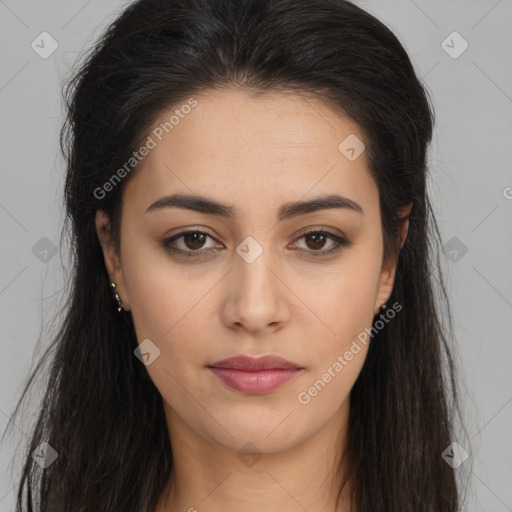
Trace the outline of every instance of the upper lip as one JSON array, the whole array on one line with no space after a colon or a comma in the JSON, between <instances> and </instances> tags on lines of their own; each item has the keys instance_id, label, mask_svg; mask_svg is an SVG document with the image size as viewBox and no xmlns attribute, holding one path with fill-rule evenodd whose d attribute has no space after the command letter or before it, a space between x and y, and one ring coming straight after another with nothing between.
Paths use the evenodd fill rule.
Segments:
<instances>
[{"instance_id":1,"label":"upper lip","mask_svg":"<svg viewBox=\"0 0 512 512\"><path fill-rule=\"evenodd\" d=\"M294 363L286 360L278 356L272 355L267 355L256 358L249 356L240 355L232 357L210 364L209 367L218 368L224 368L248 370L275 369L303 369L300 365Z\"/></svg>"}]
</instances>

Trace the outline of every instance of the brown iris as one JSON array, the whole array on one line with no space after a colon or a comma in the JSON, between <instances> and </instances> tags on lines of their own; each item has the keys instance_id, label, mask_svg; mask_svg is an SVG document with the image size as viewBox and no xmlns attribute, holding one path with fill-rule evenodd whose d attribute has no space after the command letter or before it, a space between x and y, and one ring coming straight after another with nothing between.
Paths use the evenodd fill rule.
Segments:
<instances>
[{"instance_id":1,"label":"brown iris","mask_svg":"<svg viewBox=\"0 0 512 512\"><path fill-rule=\"evenodd\" d=\"M189 249L200 249L204 243L207 235L203 233L189 233L183 235L183 239L186 245ZM187 239L192 239L192 241L191 245L187 244ZM194 244L199 244L197 245Z\"/></svg>"},{"instance_id":2,"label":"brown iris","mask_svg":"<svg viewBox=\"0 0 512 512\"><path fill-rule=\"evenodd\" d=\"M321 249L323 246L325 242L326 237L325 235L320 233L318 233L314 234L306 235L305 237L307 245L312 249ZM313 239L313 245L311 246L308 241Z\"/></svg>"}]
</instances>

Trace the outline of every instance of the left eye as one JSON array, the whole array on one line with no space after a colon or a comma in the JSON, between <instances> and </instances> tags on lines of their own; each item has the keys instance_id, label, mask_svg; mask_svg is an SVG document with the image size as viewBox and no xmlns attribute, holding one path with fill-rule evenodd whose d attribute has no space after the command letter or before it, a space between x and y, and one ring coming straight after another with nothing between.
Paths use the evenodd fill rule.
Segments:
<instances>
[{"instance_id":1,"label":"left eye","mask_svg":"<svg viewBox=\"0 0 512 512\"><path fill-rule=\"evenodd\" d=\"M324 248L326 240L332 241L335 248L337 243L336 237L325 232L319 231L307 233L301 236L298 240L304 239L308 249L312 249L314 253L319 250ZM324 252L328 252L331 250L329 249Z\"/></svg>"},{"instance_id":2,"label":"left eye","mask_svg":"<svg viewBox=\"0 0 512 512\"><path fill-rule=\"evenodd\" d=\"M217 251L219 247L215 248L211 247L206 250L199 250L204 248L204 244L208 237L214 240L212 236L205 232L198 230L193 230L180 233L162 241L162 246L167 250L178 255L191 256L199 256ZM323 230L314 230L302 234L296 241L304 239L306 244L305 252L318 253L318 256L333 253L350 244L345 238ZM327 240L331 241L331 248L322 251ZM313 256L317 256L317 254L312 254ZM179 243L173 243L179 241Z\"/></svg>"}]
</instances>

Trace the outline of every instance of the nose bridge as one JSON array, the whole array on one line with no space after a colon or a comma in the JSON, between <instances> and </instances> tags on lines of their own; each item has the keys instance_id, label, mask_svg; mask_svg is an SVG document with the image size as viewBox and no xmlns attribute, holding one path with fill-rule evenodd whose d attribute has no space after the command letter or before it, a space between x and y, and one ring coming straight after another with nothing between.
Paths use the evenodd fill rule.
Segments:
<instances>
[{"instance_id":1,"label":"nose bridge","mask_svg":"<svg viewBox=\"0 0 512 512\"><path fill-rule=\"evenodd\" d=\"M282 295L285 291L275 274L280 272L275 269L276 263L273 250L270 246L272 236L265 237L265 242L261 243L253 237L249 236L236 247L237 257L234 263L234 268L231 274L232 283L230 287L232 296L227 299L232 303L230 309L232 316L229 321L241 324L250 329L258 329L283 320L285 316L284 299Z\"/></svg>"},{"instance_id":2,"label":"nose bridge","mask_svg":"<svg viewBox=\"0 0 512 512\"><path fill-rule=\"evenodd\" d=\"M242 290L258 294L270 294L275 291L275 277L268 267L273 268L274 262L272 247L270 246L271 240L271 236L266 236L264 241L261 236L259 241L252 236L248 236L237 246L236 251L238 258L235 265L235 278Z\"/></svg>"}]
</instances>

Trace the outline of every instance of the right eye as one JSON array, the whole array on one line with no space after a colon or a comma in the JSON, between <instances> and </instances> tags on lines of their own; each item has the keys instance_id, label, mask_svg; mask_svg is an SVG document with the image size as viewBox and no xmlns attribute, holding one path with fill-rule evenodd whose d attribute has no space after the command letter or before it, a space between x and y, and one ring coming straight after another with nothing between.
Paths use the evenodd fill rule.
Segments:
<instances>
[{"instance_id":1,"label":"right eye","mask_svg":"<svg viewBox=\"0 0 512 512\"><path fill-rule=\"evenodd\" d=\"M208 238L214 238L206 232L199 230L186 230L162 241L161 243L164 248L169 251L176 254L190 257L191 256L201 256L217 250L218 249L200 251L198 250L203 248L203 245ZM181 240L178 244L173 245L177 240Z\"/></svg>"}]
</instances>

